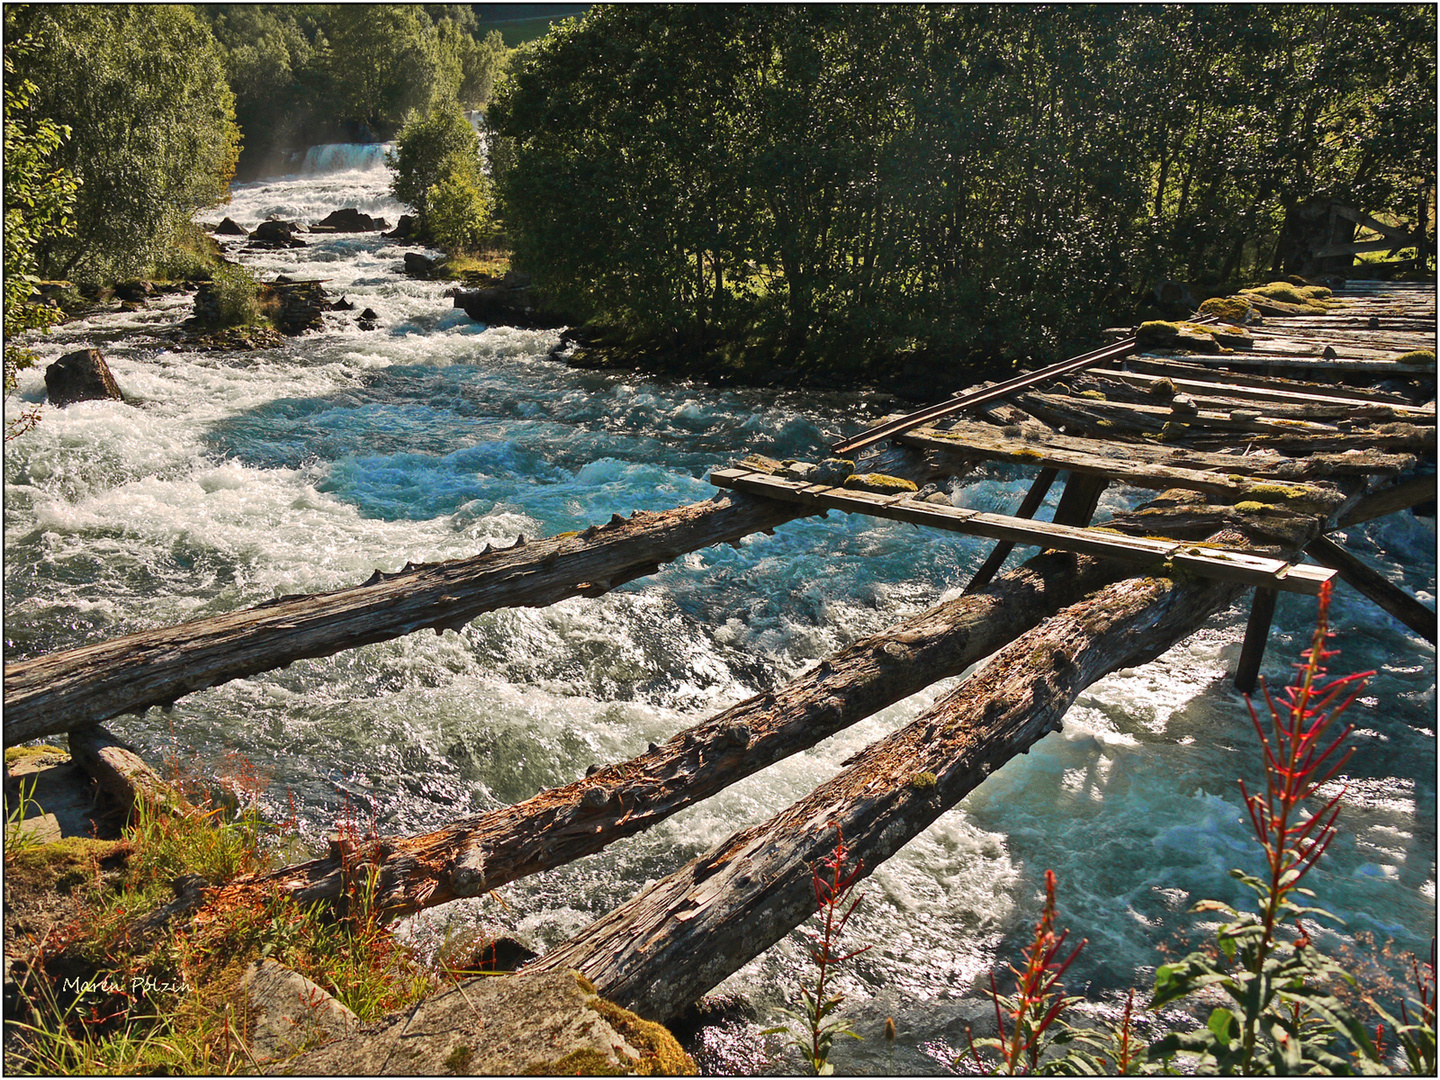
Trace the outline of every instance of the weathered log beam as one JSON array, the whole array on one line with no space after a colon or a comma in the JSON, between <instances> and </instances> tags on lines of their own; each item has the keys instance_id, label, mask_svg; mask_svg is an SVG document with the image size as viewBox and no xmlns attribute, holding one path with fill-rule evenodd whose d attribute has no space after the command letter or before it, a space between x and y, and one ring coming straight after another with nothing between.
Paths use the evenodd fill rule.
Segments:
<instances>
[{"instance_id":1,"label":"weathered log beam","mask_svg":"<svg viewBox=\"0 0 1440 1080\"><path fill-rule=\"evenodd\" d=\"M1341 528L1365 522L1436 499L1437 491L1437 479L1435 474L1412 476L1381 487L1358 498L1341 510L1335 520L1335 528Z\"/></svg>"},{"instance_id":2,"label":"weathered log beam","mask_svg":"<svg viewBox=\"0 0 1440 1080\"><path fill-rule=\"evenodd\" d=\"M229 884L218 895L225 904L277 891L306 903L339 900L348 873L363 861L378 871L375 902L393 917L485 891L603 849L611 842L644 829L750 775L942 679L958 674L1040 620L1126 572L1115 562L1052 552L1034 557L981 592L949 601L852 645L780 689L749 698L640 755L508 807L457 820L436 831L409 838L387 838Z\"/></svg>"},{"instance_id":3,"label":"weathered log beam","mask_svg":"<svg viewBox=\"0 0 1440 1080\"><path fill-rule=\"evenodd\" d=\"M1166 470L1217 473L1213 494L1243 498L1243 488L1218 486L1230 475L1273 481L1290 481L1404 472L1416 465L1413 454L1387 454L1373 449L1349 453L1315 454L1295 459L1279 455L1247 455L1190 450L1164 444L1110 442L1043 431L1033 439L1023 430L1016 436L995 425L962 421L947 428L918 428L898 438L905 444L928 450L946 450L958 454L977 453L985 458L1032 464L1052 464L1055 468L1115 470L1122 465L1129 471L1116 476L1131 483L1131 475L1142 475L1153 467L1163 475L1180 475Z\"/></svg>"},{"instance_id":4,"label":"weathered log beam","mask_svg":"<svg viewBox=\"0 0 1440 1080\"><path fill-rule=\"evenodd\" d=\"M663 512L638 512L580 532L527 543L522 535L510 549L486 550L473 558L413 566L391 575L378 572L363 585L318 595L282 597L258 606L174 626L143 631L6 665L4 672L4 737L7 745L94 724L119 715L170 703L187 694L235 679L426 629L458 629L482 613L502 607L546 606L576 595L593 597L650 572L683 554L772 528L816 510L730 492L708 501ZM903 460L897 451L881 468L926 481L945 469L910 452Z\"/></svg>"},{"instance_id":5,"label":"weathered log beam","mask_svg":"<svg viewBox=\"0 0 1440 1080\"><path fill-rule=\"evenodd\" d=\"M1317 561L1338 571L1342 579L1412 630L1434 645L1437 637L1437 614L1394 584L1367 563L1323 534L1311 541L1306 550Z\"/></svg>"},{"instance_id":6,"label":"weathered log beam","mask_svg":"<svg viewBox=\"0 0 1440 1080\"><path fill-rule=\"evenodd\" d=\"M528 971L579 969L610 999L654 1020L672 1017L807 919L816 909L810 867L834 851L837 826L866 875L1009 760L1058 727L1067 709L1086 687L1109 672L1153 659L1190 633L1241 591L1228 583L1152 578L1132 578L1107 587L1031 630L995 655L977 674L906 727L868 748L849 768L768 822L741 830L543 956Z\"/></svg>"}]
</instances>

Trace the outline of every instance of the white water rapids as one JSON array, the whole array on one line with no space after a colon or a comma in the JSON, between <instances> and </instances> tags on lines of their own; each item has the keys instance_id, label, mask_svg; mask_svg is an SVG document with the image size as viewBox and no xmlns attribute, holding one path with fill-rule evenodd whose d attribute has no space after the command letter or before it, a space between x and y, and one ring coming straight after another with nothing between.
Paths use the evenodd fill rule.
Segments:
<instances>
[{"instance_id":1,"label":"white water rapids","mask_svg":"<svg viewBox=\"0 0 1440 1080\"><path fill-rule=\"evenodd\" d=\"M546 357L558 335L476 325L443 296L446 286L403 277L400 247L375 236L311 235L306 248L241 256L260 277L322 278L357 311L327 315L326 329L259 352L180 353L164 335L190 312L189 296L172 296L129 314L112 309L64 324L34 343L42 363L20 377L19 402L43 402L43 365L78 347L100 347L129 401L56 408L5 452L5 636L7 660L251 605L278 595L336 589L407 563L469 556L484 546L580 528L638 508L657 510L709 498L706 470L752 452L813 459L835 435L855 432L887 403L863 395L739 390L572 370ZM985 541L835 514L692 555L602 598L486 614L457 633L419 634L223 685L112 726L148 754L214 774L248 758L265 778L264 804L277 819L296 806L302 835L314 842L332 827L346 797L385 833L418 830L580 777L591 763L621 760L743 697L793 676L846 643L957 593L989 551ZM1038 916L1044 870L1057 871L1059 922L1090 940L1065 984L1111 1006L1206 919L1187 910L1202 897L1244 902L1227 869L1257 864L1235 779L1258 777L1258 754L1243 702L1230 686L1247 613L1237 606L1155 663L1108 677L1083 695L1058 733L1004 768L866 881L849 940L874 947L846 965L837 987L863 1041L836 1045L839 1072L943 1071L988 1005L978 992L989 971L1015 956ZM1367 935L1427 954L1435 916L1435 652L1430 646L1343 585L1332 607L1341 670L1378 670L1350 717L1357 727L1339 838L1309 883L1345 924L1320 936L1326 948L1350 948ZM474 921L547 948L742 826L765 819L835 773L844 758L913 717L952 684L938 685L606 852L503 889L504 900L462 901L414 921L421 939ZM268 216L313 223L341 206L398 219L383 162L371 148L315 148L302 175L241 185L205 221L231 216L249 229ZM755 1035L796 1004L809 963L795 934L722 986L751 1000L759 1020L711 1033L712 1066L793 1069L778 1040ZM1433 606L1435 521L1402 514L1346 532L1346 545ZM1282 595L1263 670L1282 682L1313 627L1314 599ZM1030 482L1021 469L990 468L955 486L957 504L1009 513ZM1100 515L1144 501L1141 491L1110 488ZM900 1028L893 1051L879 1035L886 1015ZM354 315L371 306L378 330L358 330Z\"/></svg>"}]
</instances>

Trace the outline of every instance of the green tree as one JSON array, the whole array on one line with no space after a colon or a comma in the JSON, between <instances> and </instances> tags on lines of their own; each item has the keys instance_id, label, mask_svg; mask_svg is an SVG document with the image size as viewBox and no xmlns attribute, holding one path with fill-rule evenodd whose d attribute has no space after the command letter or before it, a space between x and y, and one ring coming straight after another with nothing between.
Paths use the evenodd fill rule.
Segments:
<instances>
[{"instance_id":1,"label":"green tree","mask_svg":"<svg viewBox=\"0 0 1440 1080\"><path fill-rule=\"evenodd\" d=\"M399 133L393 150L386 153L386 163L395 172L391 187L396 198L414 208L420 234L440 241L443 247L470 248L489 220L487 186L480 169L480 138L459 107L453 103L432 106L428 111L413 113ZM445 234L443 238L433 234L437 223ZM476 220L466 223L472 212Z\"/></svg>"},{"instance_id":2,"label":"green tree","mask_svg":"<svg viewBox=\"0 0 1440 1080\"><path fill-rule=\"evenodd\" d=\"M319 106L319 74L316 68L315 26L306 26L290 6L230 4L200 7L201 15L209 15L211 28L222 48L227 80L235 96L236 122L244 136L247 158L264 156L276 148L302 145L317 127Z\"/></svg>"},{"instance_id":3,"label":"green tree","mask_svg":"<svg viewBox=\"0 0 1440 1080\"><path fill-rule=\"evenodd\" d=\"M6 9L6 36L32 35L41 47L18 62L16 74L36 86L23 117L28 124L43 121L70 129L71 137L54 151L55 164L68 170L79 182L72 232L42 235L35 248L38 269L46 276L103 281L143 272L196 210L226 200L240 145L232 98L214 38L187 8L158 5L108 6L46 5Z\"/></svg>"},{"instance_id":4,"label":"green tree","mask_svg":"<svg viewBox=\"0 0 1440 1080\"><path fill-rule=\"evenodd\" d=\"M406 5L339 5L328 6L323 24L325 39L317 62L328 78L330 101L338 116L379 136L393 132L412 110L426 111L439 102L456 101L461 75L458 57L443 47L440 35L422 8Z\"/></svg>"},{"instance_id":5,"label":"green tree","mask_svg":"<svg viewBox=\"0 0 1440 1080\"><path fill-rule=\"evenodd\" d=\"M517 259L566 310L702 353L743 343L749 354L852 379L898 371L972 364L969 377L1059 355L1133 312L1134 297L1162 276L1184 277L1198 284L1268 271L1288 207L1318 194L1348 198L1369 210L1425 214L1424 193L1434 189L1434 10L1418 7L1263 6L1256 8L1125 6L1018 7L871 5L741 7L660 5L596 7L516 54L489 110L491 161L503 219Z\"/></svg>"},{"instance_id":6,"label":"green tree","mask_svg":"<svg viewBox=\"0 0 1440 1080\"><path fill-rule=\"evenodd\" d=\"M52 161L69 134L68 129L43 117L30 117L30 103L37 87L17 74L18 65L37 50L35 39L7 37L4 47L4 152L3 193L4 213L3 386L7 397L14 389L17 372L33 364L33 354L11 340L26 330L46 327L56 319L52 309L29 303L38 267L37 248L45 236L62 236L72 228L70 213L75 200L76 180ZM6 439L16 436L33 422L33 412L20 417L7 418Z\"/></svg>"}]
</instances>

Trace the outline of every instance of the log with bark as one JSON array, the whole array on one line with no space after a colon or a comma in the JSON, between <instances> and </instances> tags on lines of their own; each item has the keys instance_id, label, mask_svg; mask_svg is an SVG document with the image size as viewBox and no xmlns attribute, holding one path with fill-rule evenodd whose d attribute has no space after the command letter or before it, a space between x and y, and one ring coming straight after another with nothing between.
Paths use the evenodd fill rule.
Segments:
<instances>
[{"instance_id":1,"label":"log with bark","mask_svg":"<svg viewBox=\"0 0 1440 1080\"><path fill-rule=\"evenodd\" d=\"M810 868L835 851L837 827L865 876L1003 765L1059 726L1067 709L1087 686L1111 671L1151 660L1195 630L1242 591L1235 586L1211 581L1148 577L1121 580L1063 611L1002 649L979 672L900 731L868 748L842 773L769 821L740 831L599 920L524 970L581 970L603 996L654 1020L673 1017L804 921L816 910ZM1234 544L1236 535L1216 537Z\"/></svg>"},{"instance_id":2,"label":"log with bark","mask_svg":"<svg viewBox=\"0 0 1440 1080\"><path fill-rule=\"evenodd\" d=\"M7 745L94 724L128 712L138 712L224 682L425 629L458 629L482 613L503 607L546 606L573 596L594 597L655 570L685 553L768 530L813 511L733 492L700 503L663 512L636 511L627 519L615 514L609 524L530 543L521 535L513 547L448 562L410 566L392 575L378 572L362 585L324 594L281 597L252 608L124 636L9 664L4 669L4 737ZM951 471L938 456L893 451L871 467L924 482Z\"/></svg>"},{"instance_id":3,"label":"log with bark","mask_svg":"<svg viewBox=\"0 0 1440 1080\"><path fill-rule=\"evenodd\" d=\"M542 792L517 804L454 821L440 829L408 838L337 838L326 856L228 884L216 894L217 901L237 903L279 891L302 902L343 901L348 883L361 867L375 876L375 903L390 915L402 915L481 892L589 854L651 825L937 681L957 674L1054 612L1127 572L1115 562L1055 551L1039 554L984 589L939 605L845 649L779 690L751 697L630 760L596 770L582 780ZM1319 532L1316 518L1277 508L1269 515L1243 515L1204 504L1190 492L1168 492L1147 509L1115 516L1111 523L1138 534L1158 528L1208 537L1229 524L1245 527L1252 550L1280 555L1297 552Z\"/></svg>"},{"instance_id":4,"label":"log with bark","mask_svg":"<svg viewBox=\"0 0 1440 1080\"><path fill-rule=\"evenodd\" d=\"M1126 572L1118 563L1051 551L1035 557L983 591L949 601L854 644L778 690L751 697L627 761L606 766L570 784L542 792L517 804L454 821L439 830L408 838L337 839L327 856L228 884L216 896L221 904L240 903L278 891L304 903L341 900L358 866L378 875L373 900L387 915L398 916L492 889L524 876L567 863L650 826L773 763L812 746L840 730L979 661L1045 617Z\"/></svg>"}]
</instances>

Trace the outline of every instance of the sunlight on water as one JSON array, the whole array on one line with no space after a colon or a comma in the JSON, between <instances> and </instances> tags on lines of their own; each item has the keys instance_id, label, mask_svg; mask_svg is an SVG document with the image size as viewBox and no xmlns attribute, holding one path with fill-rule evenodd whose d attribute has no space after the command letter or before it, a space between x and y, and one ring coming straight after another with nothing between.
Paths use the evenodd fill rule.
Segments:
<instances>
[{"instance_id":1,"label":"sunlight on water","mask_svg":"<svg viewBox=\"0 0 1440 1080\"><path fill-rule=\"evenodd\" d=\"M379 329L361 332L350 313L327 314L326 329L271 351L203 354L177 352L165 331L189 313L188 296L70 322L35 343L43 364L21 375L19 399L43 401L42 366L75 347L100 346L129 401L46 410L42 424L5 453L6 652L12 659L253 604L278 595L341 588L408 562L465 557L485 545L581 528L638 508L658 510L711 497L706 470L751 451L813 459L833 432L853 431L887 404L861 396L733 390L569 370L547 358L556 333L480 327L451 306L443 285L401 276L402 246L368 236L312 235L306 248L242 256L260 277L324 278L329 292L377 312ZM604 598L488 613L456 633L414 635L221 686L114 726L152 755L170 751L204 771L238 751L267 775L270 807L295 797L305 835L319 838L346 796L387 831L423 829L457 813L502 805L631 754L962 587L988 550L980 541L835 514L687 557ZM1045 868L1058 872L1061 920L1091 940L1069 981L1099 998L1147 978L1163 943L1179 946L1197 924L1187 908L1198 898L1240 899L1226 869L1253 862L1235 778L1255 776L1253 737L1241 700L1230 688L1246 613L1235 608L1155 663L1103 679L1084 694L1059 733L1007 766L871 877L854 926L856 940L875 944L843 977L849 1012L868 1041L836 1050L841 1070L934 1069L983 1008L974 987L1034 924ZM1325 903L1346 920L1340 943L1363 931L1421 950L1434 920L1434 650L1354 593L1339 589L1333 610L1344 667L1378 669L1367 695L1353 710L1359 752L1350 766L1342 835L1315 881ZM418 921L417 933L475 919L542 945L554 944L742 825L763 820L833 774L847 757L911 718L954 683L930 689L604 853L504 889L505 901L462 902ZM376 149L315 147L315 173L243 185L207 221L228 215L250 228L269 215L314 222L344 205L399 219ZM1434 521L1404 514L1347 531L1346 544L1426 602L1435 603ZM754 961L723 987L751 997L765 1018L796 998L805 955L795 937ZM1309 636L1314 600L1282 596L1265 669L1279 680ZM990 466L955 490L957 505L1008 511L1029 486L1024 470ZM902 1043L891 1060L877 1034L886 1014L898 1019ZM1101 514L1140 502L1142 492L1112 488Z\"/></svg>"}]
</instances>

